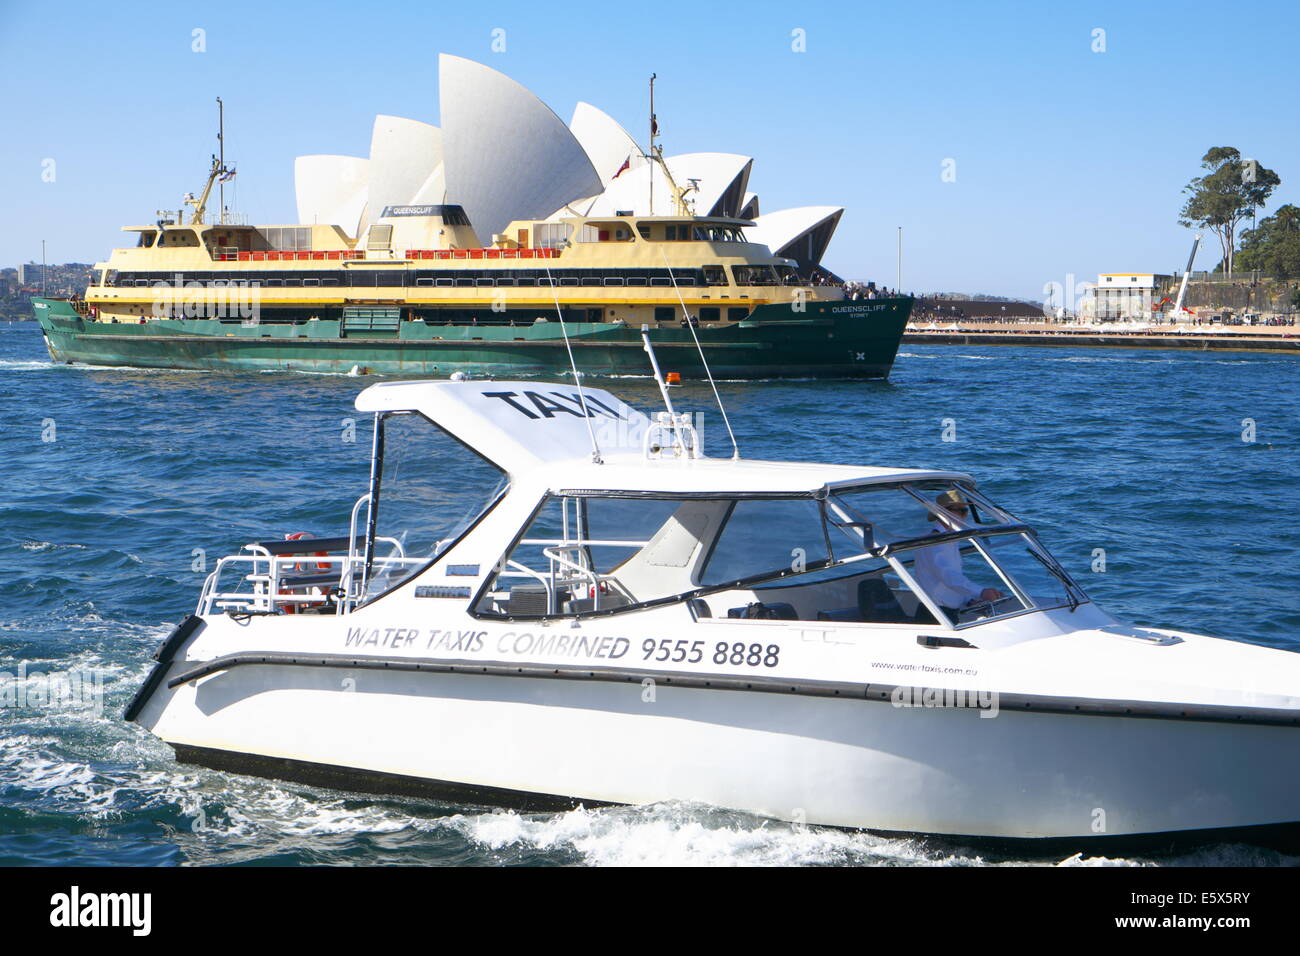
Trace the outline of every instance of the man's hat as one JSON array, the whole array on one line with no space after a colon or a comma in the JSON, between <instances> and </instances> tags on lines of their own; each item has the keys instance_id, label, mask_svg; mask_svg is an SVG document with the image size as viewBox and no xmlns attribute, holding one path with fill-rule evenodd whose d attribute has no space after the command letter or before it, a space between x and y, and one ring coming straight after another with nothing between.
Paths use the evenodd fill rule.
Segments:
<instances>
[{"instance_id":1,"label":"man's hat","mask_svg":"<svg viewBox=\"0 0 1300 956\"><path fill-rule=\"evenodd\" d=\"M936 504L946 509L950 509L955 506L968 507L968 503L958 490L953 489L944 492L936 497Z\"/></svg>"}]
</instances>

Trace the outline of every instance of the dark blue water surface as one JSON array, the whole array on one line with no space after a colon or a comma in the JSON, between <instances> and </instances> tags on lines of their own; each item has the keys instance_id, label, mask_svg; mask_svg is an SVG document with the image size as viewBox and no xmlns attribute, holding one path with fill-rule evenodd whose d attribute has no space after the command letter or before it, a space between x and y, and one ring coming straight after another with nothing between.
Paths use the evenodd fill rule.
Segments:
<instances>
[{"instance_id":1,"label":"dark blue water surface","mask_svg":"<svg viewBox=\"0 0 1300 956\"><path fill-rule=\"evenodd\" d=\"M60 366L49 361L35 323L0 324L0 688L26 663L29 673L93 668L105 676L102 713L85 700L58 707L10 703L0 708L0 864L415 863L466 864L791 863L963 865L1006 862L961 846L790 826L688 804L527 815L405 799L376 799L180 766L165 745L120 718L159 641L194 606L204 574L194 569L199 548L212 560L247 541L298 530L340 534L367 474L368 424L351 405L369 379L300 374L181 373ZM1300 455L1300 357L1117 350L905 346L889 383L812 382L721 384L745 456L956 469L974 474L986 492L1039 528L1047 543L1103 607L1133 622L1174 626L1266 645L1300 649ZM1294 862L1261 850L1222 845L1154 863ZM704 409L712 451L728 450L706 387L689 383L674 393L680 407ZM644 409L659 405L650 381L627 379L602 384ZM358 441L345 441L346 420L356 418ZM1096 549L1105 549L1105 572L1093 571ZM1070 858L1066 863L1149 862Z\"/></svg>"}]
</instances>

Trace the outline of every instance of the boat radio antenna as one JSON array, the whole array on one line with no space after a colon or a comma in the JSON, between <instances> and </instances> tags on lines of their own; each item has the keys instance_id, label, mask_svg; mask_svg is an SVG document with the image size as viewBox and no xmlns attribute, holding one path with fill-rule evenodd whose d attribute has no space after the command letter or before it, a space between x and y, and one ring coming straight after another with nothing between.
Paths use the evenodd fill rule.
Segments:
<instances>
[{"instance_id":1,"label":"boat radio antenna","mask_svg":"<svg viewBox=\"0 0 1300 956\"><path fill-rule=\"evenodd\" d=\"M579 394L580 403L586 423L592 447L592 462L596 464L603 464L592 422L591 415L574 357L554 280L548 265L546 271L548 283L552 289L557 316L560 323L571 368Z\"/></svg>"},{"instance_id":2,"label":"boat radio antenna","mask_svg":"<svg viewBox=\"0 0 1300 956\"><path fill-rule=\"evenodd\" d=\"M733 459L739 460L740 456L738 445L723 403L720 396L696 331L695 322L688 309L667 258L666 253L661 250L673 286L683 310L684 317L697 347L705 372L721 414L733 448Z\"/></svg>"}]
</instances>

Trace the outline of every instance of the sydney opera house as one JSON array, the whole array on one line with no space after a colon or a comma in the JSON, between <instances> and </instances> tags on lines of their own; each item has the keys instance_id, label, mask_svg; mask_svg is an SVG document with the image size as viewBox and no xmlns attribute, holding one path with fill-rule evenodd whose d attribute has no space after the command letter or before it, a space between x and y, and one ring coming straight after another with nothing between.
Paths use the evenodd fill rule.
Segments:
<instances>
[{"instance_id":1,"label":"sydney opera house","mask_svg":"<svg viewBox=\"0 0 1300 956\"><path fill-rule=\"evenodd\" d=\"M361 241L376 227L389 226L398 231L409 224L384 212L399 207L454 204L463 208L480 244L486 246L514 220L554 220L570 216L676 215L674 184L686 190L691 214L752 220L746 237L795 262L804 276L816 271L844 209L833 206L808 206L761 213L759 196L748 190L754 159L734 153L700 152L665 156L665 172L617 121L587 102L578 103L567 126L548 106L526 88L496 70L464 58L443 54L439 60L439 101L441 127L402 117L380 115L375 119L368 157L313 155L298 157L295 166L296 207L301 225L334 225ZM393 246L400 246L401 235L392 235Z\"/></svg>"},{"instance_id":2,"label":"sydney opera house","mask_svg":"<svg viewBox=\"0 0 1300 956\"><path fill-rule=\"evenodd\" d=\"M415 375L641 374L651 346L680 374L745 378L805 377L878 378L888 376L912 306L909 298L848 300L820 264L843 209L816 205L764 213L750 186L753 159L728 152L665 154L654 142L643 149L614 118L581 102L567 124L524 87L499 72L461 57L440 57L440 126L389 115L375 119L368 156L311 155L295 161L296 224L258 225L204 215L215 181L230 172L214 157L202 195L184 199L193 212L125 228L137 241L94 266L84 302L35 302L51 356L61 361L171 368L290 370Z\"/></svg>"}]
</instances>

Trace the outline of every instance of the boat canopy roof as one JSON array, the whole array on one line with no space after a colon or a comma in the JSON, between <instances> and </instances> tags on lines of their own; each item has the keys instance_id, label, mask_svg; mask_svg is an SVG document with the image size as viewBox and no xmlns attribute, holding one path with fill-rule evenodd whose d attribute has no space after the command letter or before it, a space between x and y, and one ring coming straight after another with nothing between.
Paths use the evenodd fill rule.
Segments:
<instances>
[{"instance_id":1,"label":"boat canopy roof","mask_svg":"<svg viewBox=\"0 0 1300 956\"><path fill-rule=\"evenodd\" d=\"M605 390L558 383L468 380L379 383L368 387L356 397L356 409L366 412L418 412L516 479L527 477L530 483L543 482L552 492L668 494L809 494L867 483L931 479L973 481L967 474L943 471L703 457L646 457L644 439L652 419ZM601 462L593 461L593 436Z\"/></svg>"}]
</instances>

